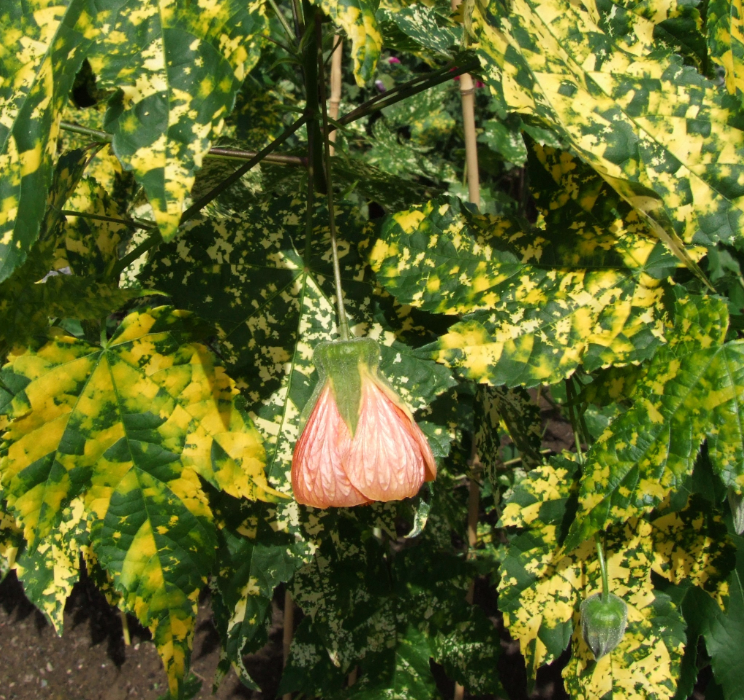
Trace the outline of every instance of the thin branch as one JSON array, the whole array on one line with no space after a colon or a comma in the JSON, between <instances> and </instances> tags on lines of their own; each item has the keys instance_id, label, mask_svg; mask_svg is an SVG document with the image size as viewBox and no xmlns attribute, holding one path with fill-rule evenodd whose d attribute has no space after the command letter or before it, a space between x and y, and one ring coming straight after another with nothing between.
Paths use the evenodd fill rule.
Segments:
<instances>
[{"instance_id":1,"label":"thin branch","mask_svg":"<svg viewBox=\"0 0 744 700\"><path fill-rule=\"evenodd\" d=\"M480 63L474 58L460 66L445 67L425 76L421 76L388 91L369 100L338 120L338 125L345 125L416 94L478 68ZM331 126L332 131L337 127Z\"/></svg>"},{"instance_id":2,"label":"thin branch","mask_svg":"<svg viewBox=\"0 0 744 700\"><path fill-rule=\"evenodd\" d=\"M339 332L342 340L348 340L349 336L348 321L344 306L336 232L333 193L332 166L329 135L324 66L322 54L322 27L320 13L316 13L315 19L318 48L319 80L320 96L323 124L323 140L325 161L330 232L337 303Z\"/></svg>"},{"instance_id":3,"label":"thin branch","mask_svg":"<svg viewBox=\"0 0 744 700\"><path fill-rule=\"evenodd\" d=\"M59 123L61 129L74 133L89 136L100 142L111 143L113 136L106 132L69 122L63 121ZM212 147L205 155L205 157L222 158L227 158L235 160L250 160L256 157L256 152L239 149L222 147ZM293 156L276 154L265 157L267 161L279 164L296 165L305 166L304 159Z\"/></svg>"},{"instance_id":4,"label":"thin branch","mask_svg":"<svg viewBox=\"0 0 744 700\"><path fill-rule=\"evenodd\" d=\"M289 127L278 137L219 184L195 202L182 214L179 226L192 218L208 204L237 181L252 168L264 159L304 125L307 120L307 115L303 115Z\"/></svg>"},{"instance_id":5,"label":"thin branch","mask_svg":"<svg viewBox=\"0 0 744 700\"><path fill-rule=\"evenodd\" d=\"M61 210L60 213L65 216L77 217L82 218L120 224L131 228L147 230L152 230L156 229L156 225L127 219L123 219L101 215L94 214L86 212L81 212L69 210Z\"/></svg>"}]
</instances>

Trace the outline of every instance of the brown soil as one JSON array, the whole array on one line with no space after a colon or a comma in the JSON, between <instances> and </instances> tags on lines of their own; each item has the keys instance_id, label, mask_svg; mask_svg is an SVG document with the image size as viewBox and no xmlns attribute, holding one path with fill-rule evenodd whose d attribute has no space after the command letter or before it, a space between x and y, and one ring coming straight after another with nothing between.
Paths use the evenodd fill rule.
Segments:
<instances>
[{"instance_id":1,"label":"brown soil","mask_svg":"<svg viewBox=\"0 0 744 700\"><path fill-rule=\"evenodd\" d=\"M102 595L88 582L82 581L75 587L65 610L65 635L58 637L51 626L25 597L15 576L12 572L0 585L0 700L125 700L132 698L154 700L167 691L165 673L148 631L139 626L133 618L127 618L132 644L125 647L119 613L109 607ZM234 673L230 673L214 697L210 690L219 658L219 638L211 620L208 597L204 596L199 608L191 670L203 681L202 689L196 697L200 700L211 698L222 700L266 700L274 697L281 670L281 611L275 608L275 618L269 645L259 654L247 658L247 665L253 677L268 693L253 692L243 687Z\"/></svg>"}]
</instances>

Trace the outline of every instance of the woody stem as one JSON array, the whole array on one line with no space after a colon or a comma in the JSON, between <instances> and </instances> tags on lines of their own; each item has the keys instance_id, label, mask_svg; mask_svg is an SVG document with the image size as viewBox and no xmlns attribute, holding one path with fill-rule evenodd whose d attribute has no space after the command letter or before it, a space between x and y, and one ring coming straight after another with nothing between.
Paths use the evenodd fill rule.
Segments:
<instances>
[{"instance_id":1,"label":"woody stem","mask_svg":"<svg viewBox=\"0 0 744 700\"><path fill-rule=\"evenodd\" d=\"M341 340L349 340L349 327L344 305L335 222L333 191L332 166L330 152L326 90L322 49L322 29L320 12L316 12L315 19L315 27L317 35L320 99L323 123L324 165L325 163L330 234L338 314L338 323Z\"/></svg>"}]
</instances>

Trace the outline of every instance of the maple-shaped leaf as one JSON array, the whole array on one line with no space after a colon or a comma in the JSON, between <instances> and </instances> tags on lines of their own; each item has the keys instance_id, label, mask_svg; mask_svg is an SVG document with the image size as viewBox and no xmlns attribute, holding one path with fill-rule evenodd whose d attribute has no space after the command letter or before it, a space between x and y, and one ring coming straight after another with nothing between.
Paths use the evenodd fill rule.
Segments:
<instances>
[{"instance_id":1,"label":"maple-shaped leaf","mask_svg":"<svg viewBox=\"0 0 744 700\"><path fill-rule=\"evenodd\" d=\"M4 2L0 8L0 40L4 49L0 53L0 73L3 77L0 87L0 203L0 281L4 280L23 262L39 236L48 191L52 183L52 174L60 117L80 65L96 31L87 0L30 0L26 2Z\"/></svg>"},{"instance_id":2,"label":"maple-shaped leaf","mask_svg":"<svg viewBox=\"0 0 744 700\"><path fill-rule=\"evenodd\" d=\"M106 29L95 41L88 56L100 89L115 90L106 115L106 127L113 135L112 148L126 170L131 170L144 189L163 238L167 240L176 235L185 199L193 185L195 174L213 140L222 130L225 118L232 110L239 87L258 60L268 27L263 3L237 0L217 0L196 5L188 1L118 0L106 18Z\"/></svg>"},{"instance_id":3,"label":"maple-shaped leaf","mask_svg":"<svg viewBox=\"0 0 744 700\"><path fill-rule=\"evenodd\" d=\"M702 441L708 439L708 453L714 472L738 493L744 491L744 427L741 416L744 399L744 341L724 342L728 326L728 314L725 303L719 299L689 296L677 301L673 329L668 332L669 343L659 349L643 375L637 380L631 396L633 406L613 421L586 455L577 516L565 545L573 547L608 525L651 510L691 474Z\"/></svg>"},{"instance_id":4,"label":"maple-shaped leaf","mask_svg":"<svg viewBox=\"0 0 744 700\"><path fill-rule=\"evenodd\" d=\"M337 335L328 215L326 204L317 202L313 216L311 240L306 240L306 204L297 197L266 197L247 211L230 216L193 221L179 240L160 247L140 276L143 283L170 295L179 306L192 310L217 326L221 353L250 404L251 415L266 441L268 475L279 490L289 493L292 452L300 434L301 414L312 394L318 375L312 359L314 346ZM363 219L356 209L340 202L336 212L343 291L352 335L373 337L382 345L381 371L413 412L424 407L454 383L449 370L429 360L419 358L405 341L419 332L410 308L393 306L391 298L378 288L364 257L373 241L374 225Z\"/></svg>"},{"instance_id":5,"label":"maple-shaped leaf","mask_svg":"<svg viewBox=\"0 0 744 700\"><path fill-rule=\"evenodd\" d=\"M435 343L420 351L456 369L468 379L483 383L532 386L542 383L553 383L571 374L582 361L595 368L597 364L622 363L648 358L663 336L663 285L646 272L657 265L661 243L624 227L622 219L610 214L609 218L617 226L604 228L605 212L601 184L578 202L565 195L560 206L555 207L544 231L514 217L478 215L455 198L441 198L389 217L371 254L372 265L384 287L401 302L444 314L467 314ZM586 194L581 188L573 189L577 195ZM559 189L551 178L556 198Z\"/></svg>"},{"instance_id":6,"label":"maple-shaped leaf","mask_svg":"<svg viewBox=\"0 0 744 700\"><path fill-rule=\"evenodd\" d=\"M740 243L744 205L744 167L739 156L744 146L744 132L737 98L721 93L718 87L653 40L653 23L638 16L632 35L604 31L593 0L572 3L567 0L516 0L505 13L500 2L492 1L484 14L474 11L485 77L502 111L529 115L556 134L622 196L689 267L696 268L683 246L691 241Z\"/></svg>"},{"instance_id":7,"label":"maple-shaped leaf","mask_svg":"<svg viewBox=\"0 0 744 700\"><path fill-rule=\"evenodd\" d=\"M709 505L693 498L682 511L650 521L635 518L607 530L604 541L611 591L624 599L628 606L628 627L618 647L597 662L582 637L580 626L580 603L601 588L601 573L592 540L571 551L562 544L575 508L579 474L578 464L561 456L552 460L552 465L536 468L517 487L503 510L501 525L525 530L510 540L499 586L500 602L510 634L519 640L531 679L538 668L557 659L572 639L573 655L563 674L571 697L604 697L608 692L630 698L663 698L673 694L684 642L684 627L679 614L667 596L653 588L652 572L676 582L687 575L720 597L722 583L731 564L731 545L720 538L722 522Z\"/></svg>"},{"instance_id":8,"label":"maple-shaped leaf","mask_svg":"<svg viewBox=\"0 0 744 700\"><path fill-rule=\"evenodd\" d=\"M176 696L188 664L198 597L214 562L215 526L200 479L236 497L272 498L263 470L264 452L258 433L243 410L234 385L204 346L195 341L201 330L189 313L162 307L127 315L111 338L98 347L55 331L48 340L13 354L0 375L1 382L14 391L3 436L0 481L9 510L23 529L29 555L48 553L50 537L68 556L75 551L73 536L83 522L98 563L111 575L122 598L122 607L150 627L168 674L172 693Z\"/></svg>"}]
</instances>

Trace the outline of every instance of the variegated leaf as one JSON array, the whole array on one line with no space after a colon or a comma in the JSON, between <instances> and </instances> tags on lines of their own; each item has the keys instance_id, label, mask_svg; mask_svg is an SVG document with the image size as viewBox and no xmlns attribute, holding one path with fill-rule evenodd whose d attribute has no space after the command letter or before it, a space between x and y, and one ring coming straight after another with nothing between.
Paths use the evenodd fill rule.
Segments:
<instances>
[{"instance_id":1,"label":"variegated leaf","mask_svg":"<svg viewBox=\"0 0 744 700\"><path fill-rule=\"evenodd\" d=\"M52 173L61 111L65 105L77 71L96 32L89 0L30 0L26 2L4 0L0 5L0 165L0 281L6 279L25 259L39 235Z\"/></svg>"},{"instance_id":2,"label":"variegated leaf","mask_svg":"<svg viewBox=\"0 0 744 700\"><path fill-rule=\"evenodd\" d=\"M477 23L484 74L502 111L531 115L553 130L621 195L690 268L695 266L682 245L694 240L710 244L719 241L736 244L741 241L740 221L744 204L744 168L741 164L744 136L736 98L720 94L717 86L674 57L656 49L650 30L615 37L599 26L593 0L572 3L567 0L515 0L506 14L495 0Z\"/></svg>"},{"instance_id":3,"label":"variegated leaf","mask_svg":"<svg viewBox=\"0 0 744 700\"><path fill-rule=\"evenodd\" d=\"M582 481L578 514L566 544L573 547L608 525L648 511L657 505L691 473L702 441L707 437L710 463L726 484L739 492L744 490L744 427L741 416L744 399L744 343L740 340L723 343L728 325L728 316L724 302L713 298L686 297L677 302L673 332L669 332L669 343L657 352L644 375L637 381L632 396L633 406L611 423L588 453Z\"/></svg>"},{"instance_id":4,"label":"variegated leaf","mask_svg":"<svg viewBox=\"0 0 744 700\"><path fill-rule=\"evenodd\" d=\"M437 8L422 2L403 3L392 0L383 0L379 5L376 16L382 31L384 45L398 51L408 51L429 61L442 57L449 58L454 48L460 45L462 31L452 21L438 13Z\"/></svg>"},{"instance_id":5,"label":"variegated leaf","mask_svg":"<svg viewBox=\"0 0 744 700\"><path fill-rule=\"evenodd\" d=\"M215 544L214 524L199 478L232 495L267 499L271 494L263 472L264 454L259 435L240 406L234 384L214 362L207 349L193 340L199 329L188 313L161 308L129 314L102 348L57 332L45 343L13 356L0 375L3 384L15 388L4 438L6 453L1 463L3 495L29 543L29 557L51 546L58 535L62 552L73 552L65 523L73 522L67 511L82 503L94 552L102 567L112 575L124 607L151 629L167 670L172 694L177 695L188 662L198 595L213 564Z\"/></svg>"},{"instance_id":6,"label":"variegated leaf","mask_svg":"<svg viewBox=\"0 0 744 700\"><path fill-rule=\"evenodd\" d=\"M716 63L724 68L726 88L730 94L735 95L741 100L744 96L744 28L741 24L744 20L744 9L740 0L711 0L707 6L707 19L706 23L708 43L711 57Z\"/></svg>"},{"instance_id":7,"label":"variegated leaf","mask_svg":"<svg viewBox=\"0 0 744 700\"><path fill-rule=\"evenodd\" d=\"M263 3L259 1L215 0L199 3L198 9L189 1L116 0L105 29L92 47L89 58L100 88L117 90L109 104L105 127L113 134L113 150L124 166L144 188L163 238L167 240L176 235L184 201L194 181L194 174L213 140L222 130L225 118L233 108L236 94L244 78L257 62L268 27Z\"/></svg>"},{"instance_id":8,"label":"variegated leaf","mask_svg":"<svg viewBox=\"0 0 744 700\"><path fill-rule=\"evenodd\" d=\"M556 458L552 464L532 471L518 486L504 509L501 525L527 529L510 541L499 586L501 606L511 634L519 640L532 678L538 668L556 659L573 639L573 655L563 673L570 697L592 698L605 697L667 698L674 693L684 639L684 626L680 616L667 596L653 589L651 573L662 565L671 566L672 551L653 551L654 525L643 520L633 519L608 531L604 540L611 590L628 604L628 627L618 647L597 662L581 636L579 610L581 601L601 589L601 574L592 542L586 542L572 552L561 546L577 489L578 465L564 458Z\"/></svg>"},{"instance_id":9,"label":"variegated leaf","mask_svg":"<svg viewBox=\"0 0 744 700\"><path fill-rule=\"evenodd\" d=\"M556 208L543 231L515 218L486 216L471 212L456 199L440 199L392 216L384 225L382 235L371 253L372 265L384 286L400 301L443 314L468 314L428 349L434 358L455 368L468 379L495 384L534 386L540 383L553 383L571 374L581 362L591 365L636 361L649 356L663 335L663 285L645 272L656 264L658 243L631 231L605 229L591 211L591 204L604 202L595 195L586 212L567 195L563 200L566 210ZM575 221L567 228L564 221L571 215Z\"/></svg>"}]
</instances>

